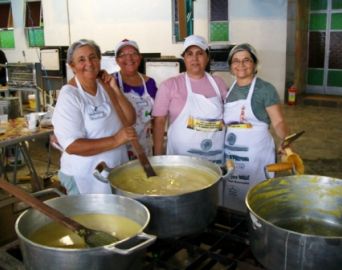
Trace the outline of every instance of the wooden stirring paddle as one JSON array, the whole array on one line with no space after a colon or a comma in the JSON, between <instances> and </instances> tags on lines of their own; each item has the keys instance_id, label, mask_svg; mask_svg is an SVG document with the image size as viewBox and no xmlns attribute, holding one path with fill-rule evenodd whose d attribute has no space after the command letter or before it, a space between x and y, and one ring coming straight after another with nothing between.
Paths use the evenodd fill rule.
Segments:
<instances>
[{"instance_id":1,"label":"wooden stirring paddle","mask_svg":"<svg viewBox=\"0 0 342 270\"><path fill-rule=\"evenodd\" d=\"M9 183L3 180L0 180L0 187L35 209L41 212L55 221L58 222L69 229L75 232L84 239L85 243L90 247L96 247L108 245L116 242L120 240L111 234L101 231L90 229L67 217L57 210L40 201L40 200L34 197L30 194L24 191L16 186Z\"/></svg>"},{"instance_id":2,"label":"wooden stirring paddle","mask_svg":"<svg viewBox=\"0 0 342 270\"><path fill-rule=\"evenodd\" d=\"M139 142L138 140L131 140L130 142L132 145L135 151L139 161L143 168L148 178L149 177L156 176L156 174L152 166L149 161L143 148ZM109 95L112 103L122 123L125 127L128 127L129 125L128 121L121 107L116 98L115 98L111 95ZM108 85L101 81L101 84L105 87L107 91L113 91L112 89L108 89Z\"/></svg>"}]
</instances>

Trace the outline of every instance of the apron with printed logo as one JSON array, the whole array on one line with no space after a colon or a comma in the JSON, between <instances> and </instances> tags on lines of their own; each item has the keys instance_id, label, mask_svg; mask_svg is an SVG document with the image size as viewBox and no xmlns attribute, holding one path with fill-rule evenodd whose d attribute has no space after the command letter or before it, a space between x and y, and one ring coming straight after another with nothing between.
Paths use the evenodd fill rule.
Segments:
<instances>
[{"instance_id":1,"label":"apron with printed logo","mask_svg":"<svg viewBox=\"0 0 342 270\"><path fill-rule=\"evenodd\" d=\"M274 141L270 133L268 124L257 119L253 113L251 103L256 81L256 76L252 82L246 99L227 103L224 106L224 119L227 129L225 140L224 151L225 160L231 159L234 162L235 168L233 172L228 178L221 182L220 191L220 204L226 207L240 211L246 211L245 198L248 189L261 181L265 179L264 166L275 162L275 146ZM232 90L237 81L235 81L230 89ZM227 93L226 100L231 92L231 90Z\"/></svg>"},{"instance_id":2,"label":"apron with printed logo","mask_svg":"<svg viewBox=\"0 0 342 270\"><path fill-rule=\"evenodd\" d=\"M115 149L104 152L91 156L80 156L76 155L74 156L73 173L77 186L81 194L92 193L100 193L98 194L112 193L110 185L107 181L106 183L100 181L93 176L93 173L97 165L103 160L110 167L114 167L120 165L128 160L126 151L125 150L125 144ZM86 138L90 138L92 139L110 136L118 132L122 125L115 111L109 102L108 103L109 98L106 98L105 90L98 84L97 95L101 95L101 100L104 101L100 104L93 104L92 100L87 95L76 77L75 76L78 90L85 102L83 114L84 118L84 124L86 132Z\"/></svg>"},{"instance_id":3,"label":"apron with printed logo","mask_svg":"<svg viewBox=\"0 0 342 270\"><path fill-rule=\"evenodd\" d=\"M140 143L144 149L147 156L152 156L152 147L151 124L151 113L153 105L153 100L149 94L148 95L146 84L144 79L142 75L138 73L142 81L144 88L144 92L142 96L136 93L132 89L129 93L124 92L124 88L122 78L120 72L117 73L118 78L119 86L127 98L133 106L136 112L136 122L134 126L136 130ZM126 145L129 158L130 159L136 158L134 152L133 148L131 144Z\"/></svg>"},{"instance_id":4,"label":"apron with printed logo","mask_svg":"<svg viewBox=\"0 0 342 270\"><path fill-rule=\"evenodd\" d=\"M189 77L185 72L185 79L187 94L186 102L181 112L168 129L167 140L167 155L183 155L194 156L204 158L221 165L223 161L223 149L225 129L223 123L223 104L218 86L213 78L207 72L206 75L217 96L209 98L199 94L193 93Z\"/></svg>"}]
</instances>

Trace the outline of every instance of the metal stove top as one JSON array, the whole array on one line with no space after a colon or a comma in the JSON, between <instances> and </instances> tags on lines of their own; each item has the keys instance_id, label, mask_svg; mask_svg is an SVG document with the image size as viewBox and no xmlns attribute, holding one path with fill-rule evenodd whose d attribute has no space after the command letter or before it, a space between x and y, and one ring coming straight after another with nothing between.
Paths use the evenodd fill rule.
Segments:
<instances>
[{"instance_id":1,"label":"metal stove top","mask_svg":"<svg viewBox=\"0 0 342 270\"><path fill-rule=\"evenodd\" d=\"M226 269L245 270L254 270L265 269L262 265L257 262L250 250L248 236L248 227L247 215L238 212L234 212L224 208L219 208L216 219L208 228L205 232L199 234L183 237L176 239L159 239L151 246L147 250L144 263L144 270L189 270L198 269L205 270L209 269L214 270Z\"/></svg>"},{"instance_id":2,"label":"metal stove top","mask_svg":"<svg viewBox=\"0 0 342 270\"><path fill-rule=\"evenodd\" d=\"M257 262L250 250L248 237L247 216L241 213L228 210L224 208L219 208L215 221L209 226L205 232L199 234L187 236L175 239L158 239L153 245L149 246L143 259L143 270L209 270L233 269L234 270L258 270L265 269L262 265ZM0 270L24 270L24 268L18 242L17 240L0 248Z\"/></svg>"}]
</instances>

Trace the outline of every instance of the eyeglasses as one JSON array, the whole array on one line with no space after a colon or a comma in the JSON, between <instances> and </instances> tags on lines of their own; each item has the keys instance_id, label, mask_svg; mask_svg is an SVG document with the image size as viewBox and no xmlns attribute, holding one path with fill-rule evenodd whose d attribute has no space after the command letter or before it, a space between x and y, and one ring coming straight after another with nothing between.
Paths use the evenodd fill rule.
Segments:
<instances>
[{"instance_id":1,"label":"eyeglasses","mask_svg":"<svg viewBox=\"0 0 342 270\"><path fill-rule=\"evenodd\" d=\"M139 55L139 54L138 52L134 52L132 53L120 53L118 56L118 58L125 58L132 57L132 58L140 56Z\"/></svg>"},{"instance_id":2,"label":"eyeglasses","mask_svg":"<svg viewBox=\"0 0 342 270\"><path fill-rule=\"evenodd\" d=\"M248 65L254 62L253 61L251 58L245 58L241 60L235 59L233 59L231 64L234 65L239 65L241 64L245 66L246 65Z\"/></svg>"}]
</instances>

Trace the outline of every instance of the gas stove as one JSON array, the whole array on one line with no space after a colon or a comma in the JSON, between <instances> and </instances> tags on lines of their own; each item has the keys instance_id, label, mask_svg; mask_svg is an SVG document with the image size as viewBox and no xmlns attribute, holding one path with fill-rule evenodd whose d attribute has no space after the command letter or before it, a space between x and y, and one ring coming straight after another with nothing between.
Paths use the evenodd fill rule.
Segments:
<instances>
[{"instance_id":1,"label":"gas stove","mask_svg":"<svg viewBox=\"0 0 342 270\"><path fill-rule=\"evenodd\" d=\"M155 243L148 247L142 261L143 265L142 270L193 270L197 269L206 270L219 270L223 269L246 270L258 270L265 269L253 256L249 247L248 226L247 215L238 212L234 212L225 208L219 208L214 222L203 232L198 234L186 236L175 239L157 239ZM23 263L18 242L17 240L0 248L0 270L25 270Z\"/></svg>"},{"instance_id":2,"label":"gas stove","mask_svg":"<svg viewBox=\"0 0 342 270\"><path fill-rule=\"evenodd\" d=\"M256 270L265 269L253 256L249 247L248 226L247 215L239 212L234 212L225 208L219 208L217 214L215 221L203 232L199 234L187 236L176 239L159 239L147 249L144 260L144 270L195 270L193 269L210 270L232 269L239 270Z\"/></svg>"}]
</instances>

